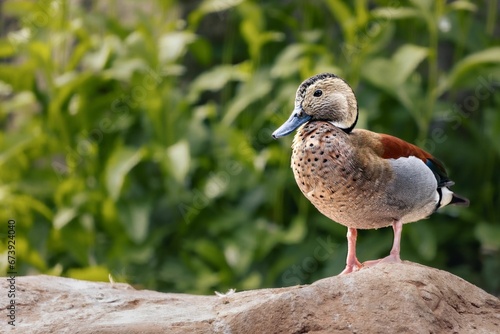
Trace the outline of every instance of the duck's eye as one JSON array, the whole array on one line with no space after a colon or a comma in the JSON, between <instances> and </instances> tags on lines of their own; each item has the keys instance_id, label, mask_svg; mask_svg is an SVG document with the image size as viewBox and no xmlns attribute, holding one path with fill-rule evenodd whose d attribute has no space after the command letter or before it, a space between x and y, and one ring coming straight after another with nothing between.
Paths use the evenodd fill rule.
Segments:
<instances>
[{"instance_id":1,"label":"duck's eye","mask_svg":"<svg viewBox=\"0 0 500 334\"><path fill-rule=\"evenodd\" d=\"M320 97L322 95L322 91L320 90L316 90L313 94L313 96L318 97Z\"/></svg>"}]
</instances>

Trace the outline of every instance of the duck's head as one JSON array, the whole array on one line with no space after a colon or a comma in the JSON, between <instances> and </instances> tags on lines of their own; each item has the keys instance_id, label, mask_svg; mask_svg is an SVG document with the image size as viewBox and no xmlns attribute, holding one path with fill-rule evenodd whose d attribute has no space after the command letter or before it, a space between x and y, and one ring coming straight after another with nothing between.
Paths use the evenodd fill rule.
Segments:
<instances>
[{"instance_id":1,"label":"duck's head","mask_svg":"<svg viewBox=\"0 0 500 334\"><path fill-rule=\"evenodd\" d=\"M358 110L357 101L353 91L349 85L342 79L333 74L327 73L323 73L314 76L304 81L299 87L296 94L295 107L289 119L272 134L275 139L289 134L306 122L318 120L327 121L346 132L350 132L354 127L357 121L358 115Z\"/></svg>"}]
</instances>

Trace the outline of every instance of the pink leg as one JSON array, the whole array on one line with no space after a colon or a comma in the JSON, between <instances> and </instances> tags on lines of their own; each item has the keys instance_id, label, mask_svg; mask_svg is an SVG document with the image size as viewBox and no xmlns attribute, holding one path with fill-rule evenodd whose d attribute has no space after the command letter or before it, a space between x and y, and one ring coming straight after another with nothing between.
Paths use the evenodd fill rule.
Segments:
<instances>
[{"instance_id":1,"label":"pink leg","mask_svg":"<svg viewBox=\"0 0 500 334\"><path fill-rule=\"evenodd\" d=\"M390 252L390 255L384 258L377 260L367 261L363 263L363 267L367 267L375 265L379 263L390 263L401 262L400 255L400 246L402 227L402 222L398 220L393 223L394 239L392 248Z\"/></svg>"},{"instance_id":2,"label":"pink leg","mask_svg":"<svg viewBox=\"0 0 500 334\"><path fill-rule=\"evenodd\" d=\"M346 268L339 274L341 275L346 274L357 271L361 268L361 264L358 260L356 256L356 248L357 230L353 228L348 228L347 236L348 244L348 250L346 262Z\"/></svg>"}]
</instances>

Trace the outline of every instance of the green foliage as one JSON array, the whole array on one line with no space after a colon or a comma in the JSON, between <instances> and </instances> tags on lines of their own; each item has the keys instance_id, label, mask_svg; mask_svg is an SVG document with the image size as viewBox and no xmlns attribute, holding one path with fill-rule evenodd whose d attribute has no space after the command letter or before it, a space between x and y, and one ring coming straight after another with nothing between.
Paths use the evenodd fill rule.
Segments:
<instances>
[{"instance_id":1,"label":"green foliage","mask_svg":"<svg viewBox=\"0 0 500 334\"><path fill-rule=\"evenodd\" d=\"M404 227L401 257L455 273L491 292L500 293L500 191L500 53L496 2L442 1L308 1L206 0L198 3L180 1L122 2L17 1L1 2L2 27L0 42L0 182L0 231L6 231L8 218L17 220L18 273L44 273L88 279L125 281L154 290L206 293L231 288L248 289L305 283L341 272L346 257L345 228L320 215L297 189L289 165L291 138L274 142L269 135L289 116L297 87L303 79L325 70L342 76L354 87L360 102L360 127L392 134L418 144L446 162L456 191L471 199L471 208L448 208L424 221ZM391 246L392 230L360 231L358 250L361 261L385 256ZM2 254L1 269L7 268Z\"/></svg>"}]
</instances>

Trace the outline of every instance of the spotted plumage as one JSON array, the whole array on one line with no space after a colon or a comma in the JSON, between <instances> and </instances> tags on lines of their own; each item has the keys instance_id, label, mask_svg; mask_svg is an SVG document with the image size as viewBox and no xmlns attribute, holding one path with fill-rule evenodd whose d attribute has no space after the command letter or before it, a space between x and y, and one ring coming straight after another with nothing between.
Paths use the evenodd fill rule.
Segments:
<instances>
[{"instance_id":1,"label":"spotted plumage","mask_svg":"<svg viewBox=\"0 0 500 334\"><path fill-rule=\"evenodd\" d=\"M276 138L284 136L298 129L293 141L291 166L297 183L301 191L321 213L338 223L348 227L348 252L347 265L343 273L348 273L382 261L400 261L399 252L400 236L403 224L420 220L427 217L441 207L450 204L468 205L468 200L453 193L449 188L453 183L448 177L442 164L430 154L414 145L392 136L359 129L354 130L358 117L358 105L353 91L345 81L332 74L326 73L317 75L306 80L298 88L295 101L295 108L287 122L272 134ZM355 248L357 229L370 229L384 227L392 225L395 233L393 247L389 256L384 259L366 262L362 265L356 258Z\"/></svg>"}]
</instances>

